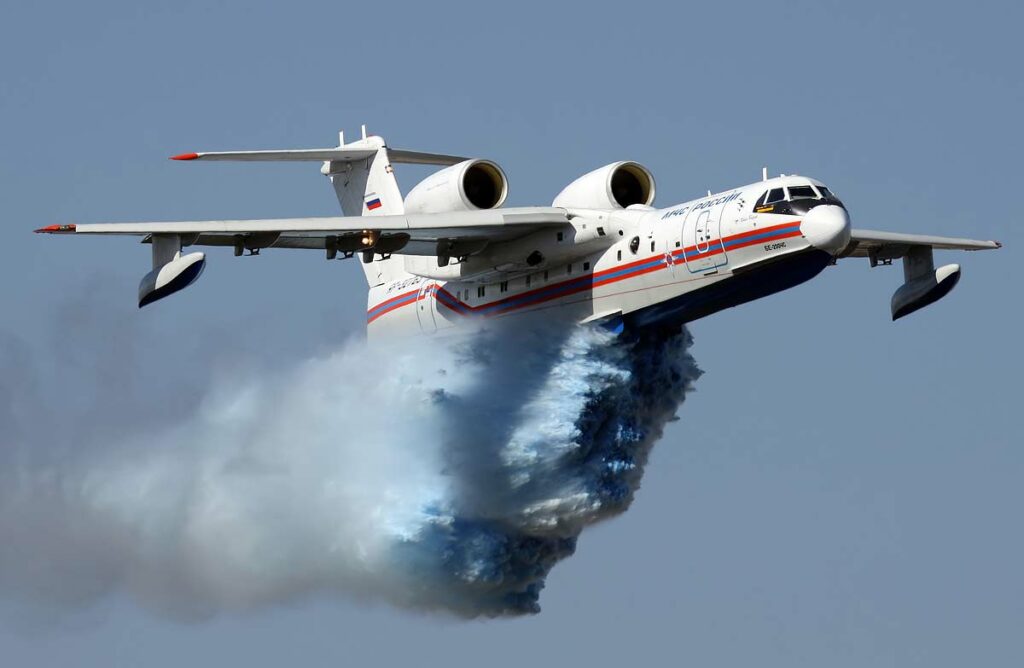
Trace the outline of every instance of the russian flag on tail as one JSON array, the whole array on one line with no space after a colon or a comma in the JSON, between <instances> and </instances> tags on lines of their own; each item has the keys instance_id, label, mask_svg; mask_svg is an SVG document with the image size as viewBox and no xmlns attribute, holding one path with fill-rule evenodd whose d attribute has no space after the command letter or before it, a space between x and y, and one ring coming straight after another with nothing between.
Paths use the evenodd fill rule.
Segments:
<instances>
[{"instance_id":1,"label":"russian flag on tail","mask_svg":"<svg viewBox=\"0 0 1024 668\"><path fill-rule=\"evenodd\" d=\"M371 211L380 208L382 205L381 198L374 193L372 193L366 196L365 203L367 210Z\"/></svg>"}]
</instances>

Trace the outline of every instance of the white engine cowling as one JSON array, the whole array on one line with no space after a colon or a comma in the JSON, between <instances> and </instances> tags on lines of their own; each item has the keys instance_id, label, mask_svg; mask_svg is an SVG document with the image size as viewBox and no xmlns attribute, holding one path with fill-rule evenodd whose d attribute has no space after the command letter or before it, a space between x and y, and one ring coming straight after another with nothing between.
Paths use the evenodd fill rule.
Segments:
<instances>
[{"instance_id":1,"label":"white engine cowling","mask_svg":"<svg viewBox=\"0 0 1024 668\"><path fill-rule=\"evenodd\" d=\"M630 161L623 161L610 164L593 171L575 180L559 193L552 203L555 207L598 209L624 209L632 205L651 205L655 197L655 181L650 171L638 163Z\"/></svg>"},{"instance_id":2,"label":"white engine cowling","mask_svg":"<svg viewBox=\"0 0 1024 668\"><path fill-rule=\"evenodd\" d=\"M508 192L508 183L505 174L496 163L485 160L474 159L465 161L438 171L416 185L405 198L405 213L437 213L498 208L504 203Z\"/></svg>"}]
</instances>

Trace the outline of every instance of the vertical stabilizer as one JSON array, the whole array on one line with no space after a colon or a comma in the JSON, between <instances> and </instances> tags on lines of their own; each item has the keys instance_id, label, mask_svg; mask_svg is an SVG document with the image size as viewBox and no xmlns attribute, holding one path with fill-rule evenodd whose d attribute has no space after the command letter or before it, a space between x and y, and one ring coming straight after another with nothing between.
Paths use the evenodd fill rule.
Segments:
<instances>
[{"instance_id":1,"label":"vertical stabilizer","mask_svg":"<svg viewBox=\"0 0 1024 668\"><path fill-rule=\"evenodd\" d=\"M373 149L377 152L366 159L324 162L322 170L331 180L343 212L345 216L361 216L400 215L404 213L403 199L395 177L384 140L377 136L369 136L348 144L343 144L338 148L353 149ZM405 276L404 266L400 258L381 259L377 257L371 262L362 264L369 286L373 287Z\"/></svg>"}]
</instances>

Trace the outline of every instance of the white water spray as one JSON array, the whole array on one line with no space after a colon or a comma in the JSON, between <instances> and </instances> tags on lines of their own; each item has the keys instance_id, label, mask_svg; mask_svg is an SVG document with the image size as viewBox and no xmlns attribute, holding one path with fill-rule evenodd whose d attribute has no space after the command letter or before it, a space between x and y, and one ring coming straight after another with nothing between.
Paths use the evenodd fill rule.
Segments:
<instances>
[{"instance_id":1,"label":"white water spray","mask_svg":"<svg viewBox=\"0 0 1024 668\"><path fill-rule=\"evenodd\" d=\"M688 351L687 333L624 339L603 331L579 328L556 334L525 324L386 347L355 343L286 371L216 382L193 415L173 426L113 444L74 443L78 456L42 462L19 456L19 433L0 433L5 465L0 477L0 595L37 604L80 605L125 591L147 606L179 617L197 617L330 593L470 616L534 613L550 567L573 552L578 534L589 524L627 509L639 484L648 452L699 373Z\"/></svg>"}]
</instances>

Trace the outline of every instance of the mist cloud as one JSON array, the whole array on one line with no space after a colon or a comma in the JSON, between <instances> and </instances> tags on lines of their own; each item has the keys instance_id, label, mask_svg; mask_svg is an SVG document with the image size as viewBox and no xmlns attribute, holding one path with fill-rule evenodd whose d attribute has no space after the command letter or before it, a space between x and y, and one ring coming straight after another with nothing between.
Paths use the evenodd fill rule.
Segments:
<instances>
[{"instance_id":1,"label":"mist cloud","mask_svg":"<svg viewBox=\"0 0 1024 668\"><path fill-rule=\"evenodd\" d=\"M15 338L2 339L0 393L0 596L18 604L73 610L116 594L127 594L148 608L187 620L329 594L468 616L536 613L544 580L553 565L574 552L577 536L587 525L626 510L638 488L648 452L700 373L688 352L688 333L626 340L601 330L558 331L523 321L479 331L375 346L354 340L313 358L277 369L235 367L230 373L201 377L202 389L185 393L155 392L147 403L130 391L132 408L145 416L117 429L89 423L90 405L119 397L79 397L77 412L44 411L42 380ZM137 379L110 356L112 378L84 375L108 386L131 386ZM57 422L72 414L79 424L34 425L40 417ZM107 421L117 412L95 411Z\"/></svg>"}]
</instances>

